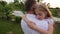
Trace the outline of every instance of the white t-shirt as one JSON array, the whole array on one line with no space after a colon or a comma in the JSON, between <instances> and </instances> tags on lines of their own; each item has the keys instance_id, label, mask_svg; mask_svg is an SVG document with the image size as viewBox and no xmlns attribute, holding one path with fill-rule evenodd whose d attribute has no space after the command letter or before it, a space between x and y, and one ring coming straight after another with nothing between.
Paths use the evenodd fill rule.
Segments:
<instances>
[{"instance_id":1,"label":"white t-shirt","mask_svg":"<svg viewBox=\"0 0 60 34\"><path fill-rule=\"evenodd\" d=\"M53 20L51 18L40 20L39 20L35 17L36 16L32 14L28 14L26 15L27 19L28 19L36 24L36 27L39 27L43 29L44 30L48 30L48 23L49 23L53 24ZM40 34L40 33L34 30L30 29L27 25L24 20L21 20L21 26L24 33L25 34Z\"/></svg>"}]
</instances>

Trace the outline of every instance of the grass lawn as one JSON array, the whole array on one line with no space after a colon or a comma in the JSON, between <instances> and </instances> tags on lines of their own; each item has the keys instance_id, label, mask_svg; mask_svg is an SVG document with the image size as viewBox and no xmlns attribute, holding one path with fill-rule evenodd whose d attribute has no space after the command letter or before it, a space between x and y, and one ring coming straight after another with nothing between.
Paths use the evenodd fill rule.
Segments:
<instances>
[{"instance_id":1,"label":"grass lawn","mask_svg":"<svg viewBox=\"0 0 60 34\"><path fill-rule=\"evenodd\" d=\"M0 34L7 34L8 32L12 32L14 34L23 34L21 27L19 23L14 23L9 21L1 20L0 21ZM55 34L60 34L60 32L56 30L54 33Z\"/></svg>"},{"instance_id":2,"label":"grass lawn","mask_svg":"<svg viewBox=\"0 0 60 34\"><path fill-rule=\"evenodd\" d=\"M23 34L21 27L19 23L15 23L8 21L4 21L0 20L0 34L7 34L9 32L13 32L13 34Z\"/></svg>"}]
</instances>

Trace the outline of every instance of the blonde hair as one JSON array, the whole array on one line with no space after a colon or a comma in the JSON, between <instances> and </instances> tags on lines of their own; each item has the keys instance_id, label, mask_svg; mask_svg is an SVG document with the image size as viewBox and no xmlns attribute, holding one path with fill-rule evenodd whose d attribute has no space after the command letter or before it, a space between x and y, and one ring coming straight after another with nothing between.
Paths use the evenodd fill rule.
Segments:
<instances>
[{"instance_id":1,"label":"blonde hair","mask_svg":"<svg viewBox=\"0 0 60 34\"><path fill-rule=\"evenodd\" d=\"M45 11L46 13L47 11L47 17L53 18L51 17L53 17L51 12L46 4L42 3L38 4L37 3L34 7L35 11L37 9L41 10L40 9Z\"/></svg>"}]
</instances>

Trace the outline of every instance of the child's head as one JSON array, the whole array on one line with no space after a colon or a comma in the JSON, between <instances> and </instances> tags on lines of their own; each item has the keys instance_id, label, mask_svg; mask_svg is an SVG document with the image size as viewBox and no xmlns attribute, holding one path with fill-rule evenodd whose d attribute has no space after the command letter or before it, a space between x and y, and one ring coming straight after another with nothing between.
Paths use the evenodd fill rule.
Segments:
<instances>
[{"instance_id":1,"label":"child's head","mask_svg":"<svg viewBox=\"0 0 60 34\"><path fill-rule=\"evenodd\" d=\"M39 19L43 19L51 17L50 18L52 17L51 13L48 8L45 4L38 4L36 5L34 10L35 10L36 17Z\"/></svg>"}]
</instances>

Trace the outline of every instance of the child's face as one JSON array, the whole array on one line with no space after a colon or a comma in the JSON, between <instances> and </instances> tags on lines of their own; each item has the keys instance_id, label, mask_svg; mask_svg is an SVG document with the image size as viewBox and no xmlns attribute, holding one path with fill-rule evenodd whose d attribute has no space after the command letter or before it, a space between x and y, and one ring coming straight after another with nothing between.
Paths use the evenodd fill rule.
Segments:
<instances>
[{"instance_id":1,"label":"child's face","mask_svg":"<svg viewBox=\"0 0 60 34\"><path fill-rule=\"evenodd\" d=\"M36 11L35 14L36 12L36 17L39 19L44 19L46 17L46 13L45 13L42 11Z\"/></svg>"},{"instance_id":2,"label":"child's face","mask_svg":"<svg viewBox=\"0 0 60 34\"><path fill-rule=\"evenodd\" d=\"M37 18L40 19L45 19L47 15L47 11L46 10L43 6L37 5L35 9L35 13Z\"/></svg>"}]
</instances>

